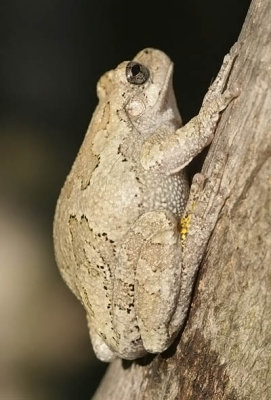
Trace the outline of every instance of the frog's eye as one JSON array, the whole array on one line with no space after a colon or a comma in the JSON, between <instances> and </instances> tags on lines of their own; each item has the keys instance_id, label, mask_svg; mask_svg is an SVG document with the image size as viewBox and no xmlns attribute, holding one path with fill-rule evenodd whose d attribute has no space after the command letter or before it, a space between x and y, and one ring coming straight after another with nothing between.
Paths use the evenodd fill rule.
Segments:
<instances>
[{"instance_id":1,"label":"frog's eye","mask_svg":"<svg viewBox=\"0 0 271 400\"><path fill-rule=\"evenodd\" d=\"M148 80L149 76L149 70L143 65L137 62L132 61L127 64L126 69L126 77L128 82L132 84L140 85L144 83Z\"/></svg>"}]
</instances>

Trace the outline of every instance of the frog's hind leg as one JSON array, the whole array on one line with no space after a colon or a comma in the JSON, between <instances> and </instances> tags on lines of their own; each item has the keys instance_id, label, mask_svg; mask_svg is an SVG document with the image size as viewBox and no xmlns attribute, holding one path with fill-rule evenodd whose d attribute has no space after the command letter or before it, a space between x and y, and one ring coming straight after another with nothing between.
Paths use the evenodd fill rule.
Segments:
<instances>
[{"instance_id":1,"label":"frog's hind leg","mask_svg":"<svg viewBox=\"0 0 271 400\"><path fill-rule=\"evenodd\" d=\"M130 248L131 240L135 242L137 247L136 267L135 276L135 300L134 298L135 312L140 334L145 350L152 353L158 353L164 351L170 344L175 336L175 332L171 330L171 320L175 312L178 301L181 284L181 269L182 251L176 218L171 213L164 211L153 211L142 215L131 229L127 238Z\"/></svg>"}]
</instances>

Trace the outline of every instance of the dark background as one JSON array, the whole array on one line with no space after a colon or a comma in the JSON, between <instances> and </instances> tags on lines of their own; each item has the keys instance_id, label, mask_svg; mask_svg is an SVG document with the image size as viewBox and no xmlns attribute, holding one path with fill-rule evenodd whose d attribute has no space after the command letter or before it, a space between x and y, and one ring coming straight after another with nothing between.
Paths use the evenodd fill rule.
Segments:
<instances>
[{"instance_id":1,"label":"dark background","mask_svg":"<svg viewBox=\"0 0 271 400\"><path fill-rule=\"evenodd\" d=\"M164 50L175 62L174 86L184 123L196 114L209 84L216 74L224 56L238 37L250 2L246 0L205 0L149 2L145 1L36 0L16 1L1 0L0 7L0 103L0 178L1 182L0 199L0 398L9 400L70 399L88 399L95 389L106 365L96 361L91 351L83 309L61 280L53 258L52 225L55 204L61 187L78 150L97 101L95 90L96 83L101 74L126 59L130 59L142 48L151 46Z\"/></svg>"}]
</instances>

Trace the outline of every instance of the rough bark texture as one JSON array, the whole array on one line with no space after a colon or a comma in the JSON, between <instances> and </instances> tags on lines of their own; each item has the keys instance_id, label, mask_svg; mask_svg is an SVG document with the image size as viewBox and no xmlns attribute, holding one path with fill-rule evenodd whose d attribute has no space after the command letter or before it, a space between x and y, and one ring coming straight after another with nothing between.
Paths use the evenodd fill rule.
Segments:
<instances>
[{"instance_id":1,"label":"rough bark texture","mask_svg":"<svg viewBox=\"0 0 271 400\"><path fill-rule=\"evenodd\" d=\"M240 50L229 83L237 82L241 90L241 95L223 115L203 168L203 172L211 183L219 176L219 186L216 195L209 198L208 209L216 209L216 198L224 198L217 214L217 222L200 269L189 315L184 331L174 346L164 354L129 364L117 359L109 368L93 399L98 400L197 399L251 399L256 400L271 399L271 161L271 5L270 0L253 0L239 39Z\"/></svg>"}]
</instances>

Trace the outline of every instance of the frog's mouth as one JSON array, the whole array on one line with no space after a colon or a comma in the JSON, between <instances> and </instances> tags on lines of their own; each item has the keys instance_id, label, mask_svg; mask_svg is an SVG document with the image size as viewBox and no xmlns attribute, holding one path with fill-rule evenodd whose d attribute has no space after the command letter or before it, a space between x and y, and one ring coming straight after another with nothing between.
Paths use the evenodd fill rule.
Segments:
<instances>
[{"instance_id":1,"label":"frog's mouth","mask_svg":"<svg viewBox=\"0 0 271 400\"><path fill-rule=\"evenodd\" d=\"M172 61L169 65L161 90L158 94L156 102L154 106L155 111L159 113L159 114L163 116L164 121L169 121L173 122L177 127L181 126L182 122L180 114L178 109L174 92L173 87L173 69L174 65Z\"/></svg>"},{"instance_id":2,"label":"frog's mouth","mask_svg":"<svg viewBox=\"0 0 271 400\"><path fill-rule=\"evenodd\" d=\"M159 91L156 104L157 102L161 106L164 102L169 96L172 91L173 93L173 81L172 83L173 77L173 63L172 61L169 65L165 78L162 85L161 84L162 89Z\"/></svg>"}]
</instances>

